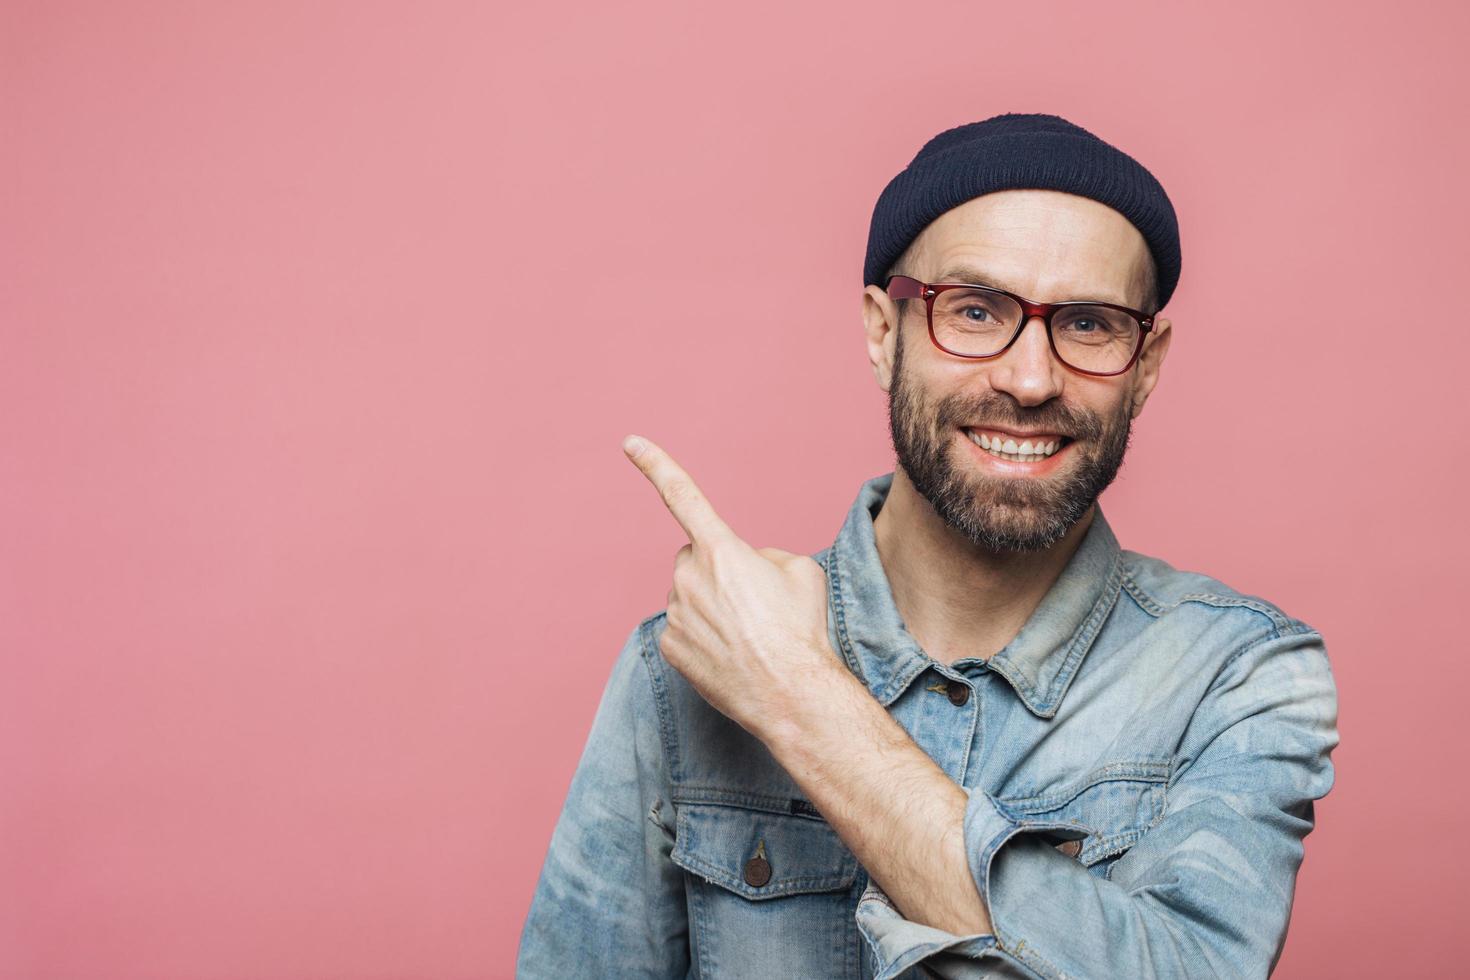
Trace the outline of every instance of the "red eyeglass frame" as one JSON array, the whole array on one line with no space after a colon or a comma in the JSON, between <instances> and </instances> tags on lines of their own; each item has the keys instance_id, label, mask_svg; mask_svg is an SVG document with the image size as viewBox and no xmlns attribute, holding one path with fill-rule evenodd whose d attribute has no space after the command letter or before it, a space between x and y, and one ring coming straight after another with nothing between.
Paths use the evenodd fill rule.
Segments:
<instances>
[{"instance_id":1,"label":"red eyeglass frame","mask_svg":"<svg viewBox=\"0 0 1470 980\"><path fill-rule=\"evenodd\" d=\"M923 299L926 303L926 315L931 342L940 350L953 356L971 359L988 359L1002 355L1014 344L1033 317L1043 318L1050 347L1060 363L1069 369L1088 376L1111 377L1125 373L1133 367L1154 324L1153 318L1140 311L1116 304L1097 301L1067 301L1059 303L1037 303L1010 292L994 287L968 283L929 284L905 275L890 276L885 285L885 291L892 299ZM940 292L956 288L980 290L1007 297L1022 306L1023 314L1016 331L1003 347L990 354L981 355L965 354L950 350L938 341L933 324L932 312L935 299ZM1141 328L1137 344L1127 363L1117 371L1101 372L1080 368L1067 361L1057 350L1052 330L1052 316L1057 310L1077 306L1103 307L1127 313L1139 322Z\"/></svg>"}]
</instances>

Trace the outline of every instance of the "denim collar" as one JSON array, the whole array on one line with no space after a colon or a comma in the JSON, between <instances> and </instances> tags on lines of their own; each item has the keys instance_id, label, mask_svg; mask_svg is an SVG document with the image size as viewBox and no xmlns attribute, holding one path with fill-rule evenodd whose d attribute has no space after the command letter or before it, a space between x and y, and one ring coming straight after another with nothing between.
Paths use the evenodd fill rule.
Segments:
<instances>
[{"instance_id":1,"label":"denim collar","mask_svg":"<svg viewBox=\"0 0 1470 980\"><path fill-rule=\"evenodd\" d=\"M1067 688L1119 595L1123 573L1120 547L1099 506L1084 537L1061 574L1014 639L988 659L967 656L949 665L954 672L988 668L1005 677L1030 711L1043 718L1053 717ZM833 545L827 551L826 566L835 631L847 664L885 707L894 701L915 677L938 662L924 652L903 624L876 547L873 520L891 488L893 471L864 482Z\"/></svg>"}]
</instances>

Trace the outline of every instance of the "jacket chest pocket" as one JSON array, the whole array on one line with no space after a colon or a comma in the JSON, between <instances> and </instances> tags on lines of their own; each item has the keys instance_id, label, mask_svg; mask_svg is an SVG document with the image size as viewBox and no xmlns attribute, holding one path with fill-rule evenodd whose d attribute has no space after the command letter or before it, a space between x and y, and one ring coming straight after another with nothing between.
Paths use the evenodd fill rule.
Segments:
<instances>
[{"instance_id":1,"label":"jacket chest pocket","mask_svg":"<svg viewBox=\"0 0 1470 980\"><path fill-rule=\"evenodd\" d=\"M1060 849L1074 856L1096 876L1109 878L1113 865L1163 816L1169 766L1165 763L1115 763L1097 768L1058 793L998 798L1018 820L1068 824L1070 829L1045 831L1065 842ZM1073 839L1077 844L1064 844Z\"/></svg>"},{"instance_id":2,"label":"jacket chest pocket","mask_svg":"<svg viewBox=\"0 0 1470 980\"><path fill-rule=\"evenodd\" d=\"M703 976L847 976L855 973L858 938L854 920L857 861L827 822L808 816L724 804L678 803L672 860L687 871L691 940Z\"/></svg>"}]
</instances>

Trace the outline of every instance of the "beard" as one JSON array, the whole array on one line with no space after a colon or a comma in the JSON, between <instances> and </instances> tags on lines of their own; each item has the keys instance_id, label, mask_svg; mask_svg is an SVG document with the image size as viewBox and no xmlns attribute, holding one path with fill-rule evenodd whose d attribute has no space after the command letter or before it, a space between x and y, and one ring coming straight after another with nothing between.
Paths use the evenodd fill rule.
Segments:
<instances>
[{"instance_id":1,"label":"beard","mask_svg":"<svg viewBox=\"0 0 1470 980\"><path fill-rule=\"evenodd\" d=\"M1029 552L1045 549L1063 538L1117 476L1131 439L1131 415L1126 397L1111 418L1065 404L1056 398L1033 408L1021 406L1011 395L991 390L980 396L951 395L931 407L922 390L903 371L904 337L897 338L894 375L889 394L889 428L899 464L920 495L927 499L940 518L978 547L994 552ZM1063 434L1072 440L1064 450L1074 456L1064 472L1051 477L995 477L977 473L969 460L957 464L953 456L953 437L969 438L959 427L984 428L986 424Z\"/></svg>"}]
</instances>

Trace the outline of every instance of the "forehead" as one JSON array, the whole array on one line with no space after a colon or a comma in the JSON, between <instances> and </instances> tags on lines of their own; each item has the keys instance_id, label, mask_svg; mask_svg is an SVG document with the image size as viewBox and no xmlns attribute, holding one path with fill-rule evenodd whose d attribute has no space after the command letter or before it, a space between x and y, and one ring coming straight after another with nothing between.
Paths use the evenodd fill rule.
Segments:
<instances>
[{"instance_id":1,"label":"forehead","mask_svg":"<svg viewBox=\"0 0 1470 980\"><path fill-rule=\"evenodd\" d=\"M1138 307L1143 302L1149 258L1147 244L1139 230L1120 213L1099 202L1065 192L1026 189L1001 191L974 198L940 215L912 242L903 267L927 281L975 281L969 277L950 275L962 269L983 272L987 283L1005 288L1039 302L1091 299Z\"/></svg>"}]
</instances>

